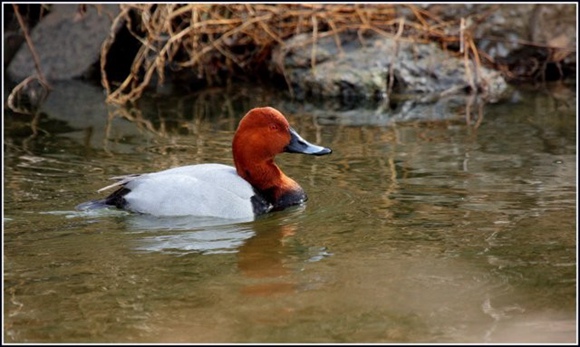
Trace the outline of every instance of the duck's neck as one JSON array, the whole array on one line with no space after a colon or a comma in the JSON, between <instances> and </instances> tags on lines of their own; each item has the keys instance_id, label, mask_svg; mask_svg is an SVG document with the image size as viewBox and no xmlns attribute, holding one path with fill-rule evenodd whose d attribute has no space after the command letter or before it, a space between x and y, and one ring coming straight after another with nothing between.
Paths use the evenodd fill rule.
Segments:
<instances>
[{"instance_id":1,"label":"duck's neck","mask_svg":"<svg viewBox=\"0 0 580 347\"><path fill-rule=\"evenodd\" d=\"M236 161L236 169L238 174L252 185L268 202L272 204L273 209L282 209L289 206L299 204L307 199L306 195L298 183L284 174L275 163L273 159L269 159L261 162L254 162L250 165L245 165L243 161Z\"/></svg>"}]
</instances>

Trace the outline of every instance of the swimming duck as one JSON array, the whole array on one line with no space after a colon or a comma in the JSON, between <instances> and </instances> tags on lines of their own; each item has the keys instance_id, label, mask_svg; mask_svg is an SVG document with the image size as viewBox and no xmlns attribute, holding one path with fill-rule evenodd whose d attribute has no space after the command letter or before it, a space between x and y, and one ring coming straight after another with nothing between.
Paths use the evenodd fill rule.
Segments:
<instances>
[{"instance_id":1,"label":"swimming duck","mask_svg":"<svg viewBox=\"0 0 580 347\"><path fill-rule=\"evenodd\" d=\"M202 216L235 219L250 218L272 211L281 210L290 206L301 204L307 200L307 195L298 183L284 174L274 161L276 155L285 152L320 156L332 153L331 149L310 143L301 137L290 125L281 112L271 107L253 108L241 119L232 141L232 150L235 167L223 164L211 163L183 166L157 172L113 177L117 182L101 189L98 192L113 188L118 189L104 199L85 202L77 206L78 210L88 210L113 206L124 210L157 216Z\"/></svg>"}]
</instances>

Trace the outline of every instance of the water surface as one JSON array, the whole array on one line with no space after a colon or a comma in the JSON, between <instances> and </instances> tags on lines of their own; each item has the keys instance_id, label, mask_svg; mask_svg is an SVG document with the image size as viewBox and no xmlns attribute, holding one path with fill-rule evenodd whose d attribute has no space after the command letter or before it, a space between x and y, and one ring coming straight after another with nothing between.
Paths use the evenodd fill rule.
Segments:
<instances>
[{"instance_id":1,"label":"water surface","mask_svg":"<svg viewBox=\"0 0 580 347\"><path fill-rule=\"evenodd\" d=\"M85 342L317 342L321 343L436 342L448 343L575 342L577 333L576 254L577 155L575 94L550 90L515 92L510 100L468 109L464 104L442 107L434 102L412 109L404 103L348 111L335 104L318 105L296 102L261 89L212 90L199 94L150 98L131 110L104 105L99 88L75 85L55 89L36 118L6 112L4 123L4 342L80 343ZM112 176L161 170L174 166L208 162L232 164L230 143L238 121L251 107L269 105L279 108L306 140L334 149L331 156L317 157L283 154L276 162L308 192L308 203L250 221L225 222L221 220L185 218L156 218L115 211L75 212L75 204L103 196L95 191L109 183ZM433 116L418 121L424 111Z\"/></svg>"}]
</instances>

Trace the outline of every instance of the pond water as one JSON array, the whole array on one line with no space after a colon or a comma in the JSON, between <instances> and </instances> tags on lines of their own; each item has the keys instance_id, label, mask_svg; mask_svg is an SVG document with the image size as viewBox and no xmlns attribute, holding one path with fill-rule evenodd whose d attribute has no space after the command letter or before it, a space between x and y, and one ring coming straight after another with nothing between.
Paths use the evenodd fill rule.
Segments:
<instances>
[{"instance_id":1,"label":"pond water","mask_svg":"<svg viewBox=\"0 0 580 347\"><path fill-rule=\"evenodd\" d=\"M465 101L454 103L392 101L392 107L349 108L330 102L315 104L294 101L265 89L238 87L183 96L169 95L146 98L135 109L106 106L101 88L73 82L56 86L36 117L4 112L4 342L51 343L160 343L164 342L265 343L429 343L575 342L577 338L577 135L576 94L568 88L514 91L508 100L493 104ZM155 218L116 211L80 212L73 210L78 203L104 196L96 190L111 183L111 176L155 171L181 165L209 162L232 164L230 145L238 121L250 108L265 105L277 107L306 140L334 149L330 156L317 157L289 154L277 156L278 165L301 184L310 197L305 205L266 215L254 221L228 223L218 220L183 218Z\"/></svg>"}]
</instances>

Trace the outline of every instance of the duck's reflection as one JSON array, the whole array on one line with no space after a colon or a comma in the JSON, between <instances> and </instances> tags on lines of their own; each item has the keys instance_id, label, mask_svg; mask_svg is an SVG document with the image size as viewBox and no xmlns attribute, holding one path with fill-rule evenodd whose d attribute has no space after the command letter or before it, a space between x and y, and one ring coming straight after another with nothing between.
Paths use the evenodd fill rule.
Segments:
<instances>
[{"instance_id":1,"label":"duck's reflection","mask_svg":"<svg viewBox=\"0 0 580 347\"><path fill-rule=\"evenodd\" d=\"M284 261L290 251L283 240L295 234L295 225L291 224L286 224L282 225L273 223L265 223L256 225L255 236L249 239L239 248L238 259L238 268L243 275L249 278L257 279L255 283L249 284L242 288L242 293L247 295L258 296L266 296L276 294L288 293L295 291L296 284L291 279L290 272L284 265Z\"/></svg>"},{"instance_id":2,"label":"duck's reflection","mask_svg":"<svg viewBox=\"0 0 580 347\"><path fill-rule=\"evenodd\" d=\"M183 255L189 253L213 254L218 253L237 253L237 265L241 274L248 279L247 284L241 290L242 294L253 296L264 296L294 292L297 286L293 278L291 270L285 266L285 261L296 252L296 244L287 240L296 233L296 224L291 222L293 213L282 216L262 218L254 221L241 220L233 222L220 219L181 217L183 218L161 218L142 215L129 216L126 220L131 232L148 233L154 231L156 235L147 235L138 239L134 249L138 251L172 253Z\"/></svg>"},{"instance_id":3,"label":"duck's reflection","mask_svg":"<svg viewBox=\"0 0 580 347\"><path fill-rule=\"evenodd\" d=\"M199 253L230 253L234 252L248 239L255 235L251 223L245 220L229 221L233 224L223 224L227 221L220 219L193 217L157 217L146 215L133 215L126 218L131 232L146 233L154 231L154 235L144 237L138 240L135 250L150 252L178 253L183 254L192 252Z\"/></svg>"}]
</instances>

